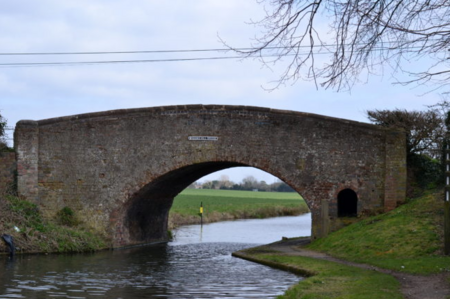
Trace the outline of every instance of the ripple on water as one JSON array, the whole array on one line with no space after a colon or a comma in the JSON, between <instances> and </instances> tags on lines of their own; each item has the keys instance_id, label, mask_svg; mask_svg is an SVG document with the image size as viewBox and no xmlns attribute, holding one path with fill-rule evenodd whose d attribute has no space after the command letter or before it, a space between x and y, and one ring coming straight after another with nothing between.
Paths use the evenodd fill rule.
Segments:
<instances>
[{"instance_id":1,"label":"ripple on water","mask_svg":"<svg viewBox=\"0 0 450 299\"><path fill-rule=\"evenodd\" d=\"M49 272L54 265L49 260L45 274L39 279L34 273L33 280L28 278L26 272L33 263L33 259L39 259L47 257L33 257L30 261L16 260L16 269L22 280L13 279L4 282L4 288L0 288L0 298L54 298L58 297L65 298L142 298L193 298L269 298L280 294L291 285L296 283L300 278L295 275L232 257L230 253L250 246L245 244L235 243L202 243L173 246L167 245L151 246L119 251L99 253L92 255L70 255L57 259L59 263L70 264L71 270L67 268L60 272ZM26 262L25 269L19 266Z\"/></svg>"},{"instance_id":2,"label":"ripple on water","mask_svg":"<svg viewBox=\"0 0 450 299\"><path fill-rule=\"evenodd\" d=\"M217 236L222 234L224 224L219 224L220 232L213 226L205 228L200 243L188 238L169 244L161 244L153 246L88 254L16 257L14 262L5 261L4 267L0 266L0 298L127 298L270 298L281 294L292 285L298 282L301 278L293 274L278 270L230 256L232 252L253 246L256 244L228 243L216 243ZM280 234L281 227L293 227L294 218L290 218L289 225L279 219L263 220L269 226L265 227L253 221L245 222L246 227L257 226L259 233L269 238L269 230L273 230L273 235ZM310 214L301 221L310 225ZM188 234L193 231L199 228L188 228ZM256 239L244 237L249 243ZM257 240L261 240L261 235L255 235ZM210 229L212 237L206 237ZM210 240L214 243L201 243ZM283 231L282 235L289 235ZM236 237L234 233L229 237ZM262 242L271 242L269 239ZM309 230L310 226L303 229ZM233 227L238 225L234 222ZM233 228L232 233L237 231Z\"/></svg>"}]
</instances>

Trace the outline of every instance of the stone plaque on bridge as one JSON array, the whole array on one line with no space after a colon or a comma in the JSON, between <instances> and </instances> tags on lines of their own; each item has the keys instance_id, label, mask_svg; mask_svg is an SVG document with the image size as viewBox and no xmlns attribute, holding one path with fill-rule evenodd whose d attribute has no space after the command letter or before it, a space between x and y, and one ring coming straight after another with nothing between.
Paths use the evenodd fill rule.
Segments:
<instances>
[{"instance_id":1,"label":"stone plaque on bridge","mask_svg":"<svg viewBox=\"0 0 450 299\"><path fill-rule=\"evenodd\" d=\"M188 140L193 141L216 141L220 138L216 136L190 136L189 135Z\"/></svg>"}]
</instances>

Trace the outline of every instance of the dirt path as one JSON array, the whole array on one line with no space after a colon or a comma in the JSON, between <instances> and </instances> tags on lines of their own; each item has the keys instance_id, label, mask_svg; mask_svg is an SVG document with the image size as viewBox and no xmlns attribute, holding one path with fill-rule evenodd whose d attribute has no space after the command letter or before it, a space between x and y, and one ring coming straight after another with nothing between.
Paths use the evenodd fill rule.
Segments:
<instances>
[{"instance_id":1,"label":"dirt path","mask_svg":"<svg viewBox=\"0 0 450 299\"><path fill-rule=\"evenodd\" d=\"M450 297L450 286L449 282L450 274L447 273L437 274L429 276L413 275L384 269L369 265L356 263L343 260L332 257L326 254L314 251L303 248L302 246L307 244L310 240L284 240L284 241L273 243L266 246L273 250L281 252L287 255L294 255L308 257L335 262L355 267L377 271L393 276L401 283L401 291L406 299L444 299Z\"/></svg>"}]
</instances>

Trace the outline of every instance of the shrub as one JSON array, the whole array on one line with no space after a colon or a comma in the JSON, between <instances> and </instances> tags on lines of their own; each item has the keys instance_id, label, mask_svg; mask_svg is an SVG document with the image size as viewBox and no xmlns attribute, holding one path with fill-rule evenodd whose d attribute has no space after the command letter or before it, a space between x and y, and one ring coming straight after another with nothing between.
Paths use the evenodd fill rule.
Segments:
<instances>
[{"instance_id":1,"label":"shrub","mask_svg":"<svg viewBox=\"0 0 450 299\"><path fill-rule=\"evenodd\" d=\"M72 227L78 225L78 220L73 210L70 208L66 206L57 213L57 219L60 224Z\"/></svg>"}]
</instances>

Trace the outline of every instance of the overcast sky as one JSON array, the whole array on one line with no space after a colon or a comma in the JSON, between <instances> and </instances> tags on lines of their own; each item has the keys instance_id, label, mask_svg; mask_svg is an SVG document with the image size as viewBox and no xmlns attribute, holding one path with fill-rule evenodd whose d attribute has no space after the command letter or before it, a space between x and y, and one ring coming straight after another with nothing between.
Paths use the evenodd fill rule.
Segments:
<instances>
[{"instance_id":1,"label":"overcast sky","mask_svg":"<svg viewBox=\"0 0 450 299\"><path fill-rule=\"evenodd\" d=\"M263 67L259 60L213 60L142 63L32 67L10 67L0 66L0 111L12 128L21 119L37 120L55 117L106 110L184 104L221 104L258 106L314 113L366 122L365 111L372 109L389 109L400 108L420 110L441 100L437 93L426 93L429 89L391 85L395 80L387 73L382 76L373 76L354 87L350 93L319 89L311 82L299 81L292 85L283 86L271 92L264 90L272 86L270 82L277 79L283 69L283 65L276 65L271 68ZM257 20L263 16L264 8L253 0L199 0L195 1L175 0L170 1L118 0L15 0L3 2L0 12L0 53L145 51L156 50L214 49L223 47L218 36L235 47L247 47L251 45L251 39L260 32L259 28L249 24L250 19ZM28 62L106 61L170 59L189 58L235 55L231 53L198 52L186 53L83 55L0 55L0 64ZM249 174L273 183L274 178L244 169L228 173L231 180L238 181ZM209 178L219 178L219 173Z\"/></svg>"}]
</instances>

